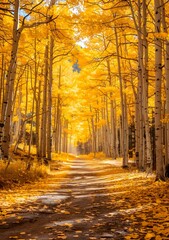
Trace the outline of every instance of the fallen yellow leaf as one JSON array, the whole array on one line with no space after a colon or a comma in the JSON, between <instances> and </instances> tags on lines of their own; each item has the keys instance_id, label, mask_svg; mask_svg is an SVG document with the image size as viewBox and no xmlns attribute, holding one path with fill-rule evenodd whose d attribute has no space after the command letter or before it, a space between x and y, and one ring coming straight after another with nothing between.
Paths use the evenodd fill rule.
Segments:
<instances>
[{"instance_id":1,"label":"fallen yellow leaf","mask_svg":"<svg viewBox=\"0 0 169 240\"><path fill-rule=\"evenodd\" d=\"M162 240L162 237L159 235L157 235L155 239L156 240Z\"/></svg>"},{"instance_id":2,"label":"fallen yellow leaf","mask_svg":"<svg viewBox=\"0 0 169 240\"><path fill-rule=\"evenodd\" d=\"M153 239L151 238L155 237L155 234L150 232L146 234L145 239L148 240Z\"/></svg>"}]
</instances>

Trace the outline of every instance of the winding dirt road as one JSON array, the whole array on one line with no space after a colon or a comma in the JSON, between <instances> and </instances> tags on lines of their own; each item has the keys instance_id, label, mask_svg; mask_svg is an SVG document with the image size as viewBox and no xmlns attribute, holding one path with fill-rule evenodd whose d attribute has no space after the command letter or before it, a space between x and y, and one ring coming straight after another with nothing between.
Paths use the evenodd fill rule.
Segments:
<instances>
[{"instance_id":1,"label":"winding dirt road","mask_svg":"<svg viewBox=\"0 0 169 240\"><path fill-rule=\"evenodd\" d=\"M77 239L82 240L95 239L99 240L110 239L120 240L125 238L129 223L124 217L127 211L127 207L124 202L128 200L128 187L122 189L121 186L125 171L116 165L110 165L107 161L75 159L76 160L69 160L61 170L52 172L52 176L38 189L29 190L29 194L22 191L22 196L24 200L26 194L30 195L22 203L18 199L18 203L14 205L10 211L6 213L3 220L0 224L0 240L15 239L23 240L27 239L32 240L46 240L65 239L72 240ZM123 200L120 198L123 193Z\"/></svg>"}]
</instances>

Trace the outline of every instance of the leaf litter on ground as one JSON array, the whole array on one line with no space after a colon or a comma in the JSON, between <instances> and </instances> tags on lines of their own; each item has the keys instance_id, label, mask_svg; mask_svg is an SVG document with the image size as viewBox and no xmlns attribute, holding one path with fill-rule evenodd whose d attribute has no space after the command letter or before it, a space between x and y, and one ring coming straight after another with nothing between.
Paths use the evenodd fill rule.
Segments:
<instances>
[{"instance_id":1,"label":"leaf litter on ground","mask_svg":"<svg viewBox=\"0 0 169 240\"><path fill-rule=\"evenodd\" d=\"M162 240L169 239L169 182L155 182L155 178L152 174L147 177L146 173L139 172L131 169L123 169L120 167L115 167L109 166L104 173L100 172L97 172L98 178L105 178L107 189L112 202L118 210L118 212L109 212L110 222L112 217L117 218L119 213L124 221L128 223L128 228L125 227L126 232L125 239L129 240L131 239ZM0 191L1 196L0 203L1 216L0 217L1 224L6 224L5 219L7 215L22 211L22 204L31 201L35 201L40 194L50 190L50 180L43 182L43 180L39 183L25 186L18 189L8 191L4 190ZM35 205L32 209L30 205L30 210L37 210ZM18 220L23 217L18 215ZM61 177L64 178L64 174L62 172ZM115 231L118 229L114 229L111 231ZM59 188L59 181L58 184L58 190ZM78 236L78 233L74 234ZM62 237L65 237L63 233ZM58 170L57 174L59 174Z\"/></svg>"}]
</instances>

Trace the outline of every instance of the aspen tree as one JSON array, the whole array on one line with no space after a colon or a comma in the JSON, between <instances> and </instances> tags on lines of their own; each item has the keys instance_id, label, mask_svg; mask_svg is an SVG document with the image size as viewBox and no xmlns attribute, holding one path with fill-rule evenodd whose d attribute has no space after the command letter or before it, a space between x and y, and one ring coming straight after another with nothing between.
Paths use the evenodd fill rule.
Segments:
<instances>
[{"instance_id":1,"label":"aspen tree","mask_svg":"<svg viewBox=\"0 0 169 240\"><path fill-rule=\"evenodd\" d=\"M8 158L9 154L10 138L10 126L12 110L12 104L14 87L14 83L16 72L16 67L17 57L18 47L21 31L19 27L19 16L20 2L19 0L15 0L14 5L14 13L13 34L12 32L13 37L12 44L11 57L9 67L7 73L6 86L6 90L3 102L3 110L2 108L3 113L2 120L4 123L3 135L2 146L2 151L4 158Z\"/></svg>"},{"instance_id":2,"label":"aspen tree","mask_svg":"<svg viewBox=\"0 0 169 240\"><path fill-rule=\"evenodd\" d=\"M165 129L165 165L169 164L169 40L167 39L165 39L165 72L166 90L166 98L165 115L166 120ZM163 0L162 3L162 24L164 33L168 33L168 30L166 20L166 5Z\"/></svg>"},{"instance_id":3,"label":"aspen tree","mask_svg":"<svg viewBox=\"0 0 169 240\"><path fill-rule=\"evenodd\" d=\"M36 104L36 135L36 151L38 158L40 155L40 116L39 118L40 110L40 105L41 97L40 99L41 93L41 82L40 80L38 85L38 70L37 53L37 40L35 36L34 43L34 80L35 82L33 91L34 95L34 97ZM36 26L35 28L35 34L36 32ZM37 90L38 88L38 92Z\"/></svg>"},{"instance_id":4,"label":"aspen tree","mask_svg":"<svg viewBox=\"0 0 169 240\"><path fill-rule=\"evenodd\" d=\"M48 53L49 55L48 46L49 45L46 45L45 49L44 62L45 60L44 79L43 94L42 111L41 128L41 134L40 151L40 157L45 159L46 157L46 145L47 137L46 139L47 129L47 99L48 79L49 73L48 75L49 65L49 58Z\"/></svg>"},{"instance_id":5,"label":"aspen tree","mask_svg":"<svg viewBox=\"0 0 169 240\"><path fill-rule=\"evenodd\" d=\"M112 99L112 92L110 92L110 112L111 116L110 120L111 128L111 141L112 157L114 159L116 159L117 155L116 142L117 135L116 137L116 122L115 113L115 109L114 105L115 105L114 101ZM112 79L111 72L110 60L109 59L106 61L107 65L108 77L110 88L112 85L112 81L113 83Z\"/></svg>"},{"instance_id":6,"label":"aspen tree","mask_svg":"<svg viewBox=\"0 0 169 240\"><path fill-rule=\"evenodd\" d=\"M58 83L58 92L56 106L55 120L54 133L55 145L55 149L56 153L59 153L59 148L60 150L59 144L61 141L60 136L61 120L61 97L60 92L61 86L62 70L61 65L59 66Z\"/></svg>"},{"instance_id":7,"label":"aspen tree","mask_svg":"<svg viewBox=\"0 0 169 240\"><path fill-rule=\"evenodd\" d=\"M52 30L51 28L51 32L49 40L49 71L48 88L48 92L47 101L48 105L47 118L47 153L47 159L50 160L51 160L52 144L52 93L53 75L53 64L54 46L54 39L52 35L53 28ZM55 5L56 0L52 0L50 1L49 10Z\"/></svg>"},{"instance_id":8,"label":"aspen tree","mask_svg":"<svg viewBox=\"0 0 169 240\"><path fill-rule=\"evenodd\" d=\"M119 44L117 32L117 29L115 25L114 29L116 41L117 60L118 66L118 71L120 86L121 105L121 113L122 111L121 120L121 143L122 147L123 163L123 167L129 166L128 165L128 142L127 135L128 137L127 131L127 127L126 123L127 121L125 111L125 104L123 92L123 82L121 70L121 64L120 57Z\"/></svg>"},{"instance_id":9,"label":"aspen tree","mask_svg":"<svg viewBox=\"0 0 169 240\"><path fill-rule=\"evenodd\" d=\"M143 0L142 4L143 12L143 61L142 78L143 84L142 82L143 88L143 117L145 129L145 136L146 140L145 144L146 154L145 153L146 158L145 162L144 167L149 167L151 172L152 169L152 152L150 136L150 126L148 114L148 82L149 84L148 75L148 69L147 71L148 65L147 67L149 59L148 56L148 50L147 31L147 7L146 0Z\"/></svg>"},{"instance_id":10,"label":"aspen tree","mask_svg":"<svg viewBox=\"0 0 169 240\"><path fill-rule=\"evenodd\" d=\"M49 72L48 89L48 111L47 128L47 159L50 160L51 160L52 144L51 131L52 133L52 118L51 120L52 114L52 90L53 74L53 53L54 45L54 41L53 37L50 37L50 48L49 65Z\"/></svg>"},{"instance_id":11,"label":"aspen tree","mask_svg":"<svg viewBox=\"0 0 169 240\"><path fill-rule=\"evenodd\" d=\"M164 161L162 153L163 149L162 144L162 130L161 113L162 109L161 96L162 75L162 42L159 36L157 35L160 33L161 29L161 1L159 0L155 0L154 3L155 24L155 41L154 39L155 47L155 133L156 153L156 179L159 180L164 180Z\"/></svg>"}]
</instances>

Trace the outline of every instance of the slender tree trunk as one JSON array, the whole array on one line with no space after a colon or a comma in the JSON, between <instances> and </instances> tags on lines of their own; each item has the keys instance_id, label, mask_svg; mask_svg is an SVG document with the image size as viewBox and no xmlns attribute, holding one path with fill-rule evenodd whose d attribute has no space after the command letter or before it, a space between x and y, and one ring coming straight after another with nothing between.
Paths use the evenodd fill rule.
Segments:
<instances>
[{"instance_id":1,"label":"slender tree trunk","mask_svg":"<svg viewBox=\"0 0 169 240\"><path fill-rule=\"evenodd\" d=\"M1 69L0 84L0 122L2 122L2 107L4 95L4 82L6 69L4 68L6 68L5 63L5 57L3 53L2 52L1 63Z\"/></svg>"},{"instance_id":2,"label":"slender tree trunk","mask_svg":"<svg viewBox=\"0 0 169 240\"><path fill-rule=\"evenodd\" d=\"M4 57L4 54L2 54L2 58L1 62L2 60L1 69L2 67L1 71L0 86L0 160L2 157L2 151L1 153L2 148L2 144L3 130L4 125L3 118L3 108L2 108L4 96L4 85L5 85L4 83L6 68Z\"/></svg>"},{"instance_id":3,"label":"slender tree trunk","mask_svg":"<svg viewBox=\"0 0 169 240\"><path fill-rule=\"evenodd\" d=\"M165 129L165 156L165 165L167 166L169 163L169 42L167 38L165 41L165 71L166 89L166 98L165 115L166 120ZM162 0L162 19L163 31L166 33L168 33L168 30L166 22L166 14L164 1Z\"/></svg>"},{"instance_id":4,"label":"slender tree trunk","mask_svg":"<svg viewBox=\"0 0 169 240\"><path fill-rule=\"evenodd\" d=\"M48 90L48 114L47 131L47 156L48 160L51 160L52 145L51 138L52 118L51 120L52 114L52 90L53 74L53 54L54 44L54 40L52 36L50 39L50 52L49 73Z\"/></svg>"},{"instance_id":5,"label":"slender tree trunk","mask_svg":"<svg viewBox=\"0 0 169 240\"><path fill-rule=\"evenodd\" d=\"M40 120L39 116L40 110L40 100L41 102L40 95L41 82L40 80L38 84L38 71L37 54L37 40L35 37L34 46L35 50L34 55L34 60L35 64L34 67L35 75L34 80L35 82L33 92L34 92L34 96L36 105L35 108L36 106L36 152L38 157L40 157L40 135L39 137L40 133ZM37 90L38 88L38 92ZM36 32L36 29L35 30Z\"/></svg>"},{"instance_id":6,"label":"slender tree trunk","mask_svg":"<svg viewBox=\"0 0 169 240\"><path fill-rule=\"evenodd\" d=\"M3 132L2 147L2 151L4 158L8 158L9 154L10 140L10 128L12 113L12 103L14 88L14 83L16 72L16 68L17 54L19 41L21 32L18 26L19 26L19 0L15 0L14 7L14 17L12 45L11 57L9 67L7 73L6 86L6 90L3 103L3 116L2 120L4 124Z\"/></svg>"},{"instance_id":7,"label":"slender tree trunk","mask_svg":"<svg viewBox=\"0 0 169 240\"><path fill-rule=\"evenodd\" d=\"M149 169L150 167L150 171L152 171L152 152L150 134L150 130L148 112L148 74L147 65L149 60L148 57L148 51L147 32L147 9L146 0L143 0L143 53L144 59L143 57L144 62L143 67L143 75L142 73L143 81L143 112L145 131L146 143L146 164Z\"/></svg>"},{"instance_id":8,"label":"slender tree trunk","mask_svg":"<svg viewBox=\"0 0 169 240\"><path fill-rule=\"evenodd\" d=\"M110 127L111 131L110 135L111 133L110 139L111 139L110 143L111 147L111 155L113 159L116 159L117 155L116 150L116 129L115 131L116 127L115 116L114 105L114 101L112 99L112 92L110 92ZM112 80L111 73L110 62L108 59L107 61L108 77L109 81L109 85L111 88L112 84Z\"/></svg>"},{"instance_id":9,"label":"slender tree trunk","mask_svg":"<svg viewBox=\"0 0 169 240\"><path fill-rule=\"evenodd\" d=\"M46 45L45 54L45 58L44 56L45 61L45 65L44 78L43 95L42 111L42 115L41 130L41 145L40 143L41 149L41 153L40 153L41 158L46 158L46 139L47 123L47 91L48 75L48 45Z\"/></svg>"},{"instance_id":10,"label":"slender tree trunk","mask_svg":"<svg viewBox=\"0 0 169 240\"><path fill-rule=\"evenodd\" d=\"M169 164L169 41L167 41L166 44L166 54L165 67L166 83L166 116L167 120L166 127L166 158L165 165Z\"/></svg>"},{"instance_id":11,"label":"slender tree trunk","mask_svg":"<svg viewBox=\"0 0 169 240\"><path fill-rule=\"evenodd\" d=\"M35 94L33 95L32 110L31 112L32 116L31 123L30 134L29 143L28 154L30 157L31 151L31 149L33 137L33 125L34 119L33 115L34 117L35 102ZM36 86L34 85L33 87L33 84L35 84L33 80L33 73L31 68L30 76L31 74L32 89ZM30 169L30 165L28 168Z\"/></svg>"},{"instance_id":12,"label":"slender tree trunk","mask_svg":"<svg viewBox=\"0 0 169 240\"><path fill-rule=\"evenodd\" d=\"M126 122L127 120L125 116L126 116L125 111L125 104L123 92L123 81L121 71L120 53L119 52L119 44L117 32L116 25L114 29L115 29L116 46L117 56L118 70L120 85L120 91L121 101L121 105L122 119L121 117L122 125L122 133L121 131L122 137L122 143L123 159L123 167L126 167L128 164L128 141L126 132L127 132L126 126Z\"/></svg>"},{"instance_id":13,"label":"slender tree trunk","mask_svg":"<svg viewBox=\"0 0 169 240\"><path fill-rule=\"evenodd\" d=\"M29 98L28 95L28 82L30 69L31 68L27 67L26 76L26 82L25 91L26 97L25 108L24 119L24 123L27 117L28 103ZM26 124L22 123L24 124L23 129L24 130L20 130L23 132L23 145L24 143L23 147L23 150L25 150L26 142Z\"/></svg>"},{"instance_id":14,"label":"slender tree trunk","mask_svg":"<svg viewBox=\"0 0 169 240\"><path fill-rule=\"evenodd\" d=\"M162 132L161 113L162 104L161 101L161 95L162 75L162 43L161 39L157 36L155 36L155 133L156 153L156 179L159 180L164 180L165 176L164 175L164 162L162 154ZM155 11L155 33L160 33L161 23L161 2L160 0L156 0L154 1Z\"/></svg>"},{"instance_id":15,"label":"slender tree trunk","mask_svg":"<svg viewBox=\"0 0 169 240\"><path fill-rule=\"evenodd\" d=\"M55 119L56 117L55 124L55 150L57 154L59 151L59 145L60 139L59 141L60 135L59 133L60 131L61 114L61 100L60 93L58 93L57 102L57 106L56 115ZM60 65L59 70L58 86L58 92L60 91L61 85L61 80L62 70Z\"/></svg>"},{"instance_id":16,"label":"slender tree trunk","mask_svg":"<svg viewBox=\"0 0 169 240\"><path fill-rule=\"evenodd\" d=\"M94 154L94 158L96 155L96 129L94 123L94 116L92 116L91 121L92 136L92 151ZM90 108L91 113L92 111L90 106Z\"/></svg>"}]
</instances>

